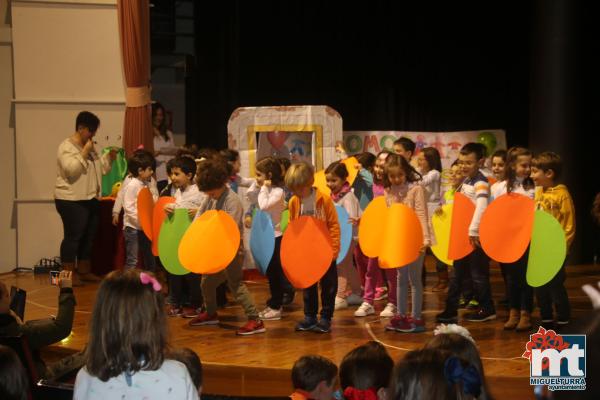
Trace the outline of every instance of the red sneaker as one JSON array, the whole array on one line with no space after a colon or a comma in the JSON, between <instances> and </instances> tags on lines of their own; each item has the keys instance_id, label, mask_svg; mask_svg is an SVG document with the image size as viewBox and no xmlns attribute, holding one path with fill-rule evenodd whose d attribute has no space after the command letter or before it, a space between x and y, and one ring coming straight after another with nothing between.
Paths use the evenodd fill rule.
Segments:
<instances>
[{"instance_id":1,"label":"red sneaker","mask_svg":"<svg viewBox=\"0 0 600 400\"><path fill-rule=\"evenodd\" d=\"M243 326L237 330L236 334L239 335L245 336L246 335L250 335L267 332L263 322L260 320L248 320L248 322Z\"/></svg>"},{"instance_id":2,"label":"red sneaker","mask_svg":"<svg viewBox=\"0 0 600 400\"><path fill-rule=\"evenodd\" d=\"M386 325L384 329L392 331L396 331L398 327L404 324L406 319L406 316L399 314L391 318L391 320L388 325Z\"/></svg>"},{"instance_id":3,"label":"red sneaker","mask_svg":"<svg viewBox=\"0 0 600 400\"><path fill-rule=\"evenodd\" d=\"M181 316L184 318L195 318L201 313L201 309L199 308L185 307L184 306L183 311Z\"/></svg>"},{"instance_id":4,"label":"red sneaker","mask_svg":"<svg viewBox=\"0 0 600 400\"><path fill-rule=\"evenodd\" d=\"M214 325L218 325L219 323L217 313L210 315L205 312L203 312L199 314L189 322L189 326L193 326Z\"/></svg>"},{"instance_id":5,"label":"red sneaker","mask_svg":"<svg viewBox=\"0 0 600 400\"><path fill-rule=\"evenodd\" d=\"M175 317L180 316L183 314L183 310L181 307L173 305L169 305L167 309L167 315L171 317Z\"/></svg>"},{"instance_id":6,"label":"red sneaker","mask_svg":"<svg viewBox=\"0 0 600 400\"><path fill-rule=\"evenodd\" d=\"M414 333L421 332L425 331L425 324L423 319L415 319L411 317L408 317L400 324L396 328L396 332L410 333Z\"/></svg>"}]
</instances>

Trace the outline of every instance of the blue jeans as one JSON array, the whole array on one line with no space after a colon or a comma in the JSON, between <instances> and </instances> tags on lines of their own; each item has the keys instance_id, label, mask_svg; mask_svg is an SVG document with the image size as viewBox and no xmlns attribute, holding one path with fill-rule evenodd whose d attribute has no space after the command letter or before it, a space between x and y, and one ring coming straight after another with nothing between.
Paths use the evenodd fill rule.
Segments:
<instances>
[{"instance_id":1,"label":"blue jeans","mask_svg":"<svg viewBox=\"0 0 600 400\"><path fill-rule=\"evenodd\" d=\"M143 231L127 226L124 230L125 247L126 253L125 268L134 268L137 266L138 254L141 251L143 263L146 270L155 271L155 258L151 250L151 242L146 236Z\"/></svg>"}]
</instances>

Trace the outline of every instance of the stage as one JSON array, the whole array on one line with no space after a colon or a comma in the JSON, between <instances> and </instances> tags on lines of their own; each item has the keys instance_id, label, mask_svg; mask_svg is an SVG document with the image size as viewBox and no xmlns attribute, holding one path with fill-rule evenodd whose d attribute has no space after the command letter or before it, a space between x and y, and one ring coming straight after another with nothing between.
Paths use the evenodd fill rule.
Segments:
<instances>
[{"instance_id":1,"label":"stage","mask_svg":"<svg viewBox=\"0 0 600 400\"><path fill-rule=\"evenodd\" d=\"M314 353L330 358L339 365L344 355L354 347L369 340L377 340L383 343L395 360L403 357L406 352L419 347L433 336L435 314L442 310L446 293L433 293L429 290L436 280L432 258L426 261L428 270L423 309L427 327L426 333L404 334L389 332L384 329L387 320L376 316L356 319L353 315L354 308L336 311L331 334L294 331L295 322L302 318L302 296L299 290L293 304L286 309L281 321L266 321L267 333L245 337L235 336L235 329L245 321L240 307L231 303L219 311L220 326L189 327L186 320L179 318L169 318L171 345L190 347L200 355L204 368L204 392L212 394L255 396L284 396L291 393L290 370L294 361L303 354ZM502 330L508 313L506 308L497 306L498 320L484 323L460 323L469 329L479 348L490 388L495 398L533 398L529 377L529 362L521 357L530 334ZM56 313L58 288L50 285L48 276L29 273L8 273L0 277L7 286L16 285L27 290L26 320L47 317ZM61 343L52 347L43 353L44 358L51 360L83 348L87 341L88 324L98 285L89 284L75 289L77 304L72 335ZM573 325L584 318L591 308L588 298L580 289L582 284L600 281L600 270L597 265L567 267L567 286L573 312ZM268 283L264 278L246 281L258 307L262 309L268 294ZM496 303L504 292L502 280L498 266L493 266L491 271L493 292ZM534 311L534 326L537 331L540 316ZM386 301L375 302L377 312L382 310Z\"/></svg>"}]
</instances>

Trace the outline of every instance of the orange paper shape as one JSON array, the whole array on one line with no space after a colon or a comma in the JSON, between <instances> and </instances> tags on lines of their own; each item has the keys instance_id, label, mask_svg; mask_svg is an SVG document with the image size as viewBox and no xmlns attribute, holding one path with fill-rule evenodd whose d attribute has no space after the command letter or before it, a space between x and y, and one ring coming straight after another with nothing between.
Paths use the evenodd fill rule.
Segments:
<instances>
[{"instance_id":1,"label":"orange paper shape","mask_svg":"<svg viewBox=\"0 0 600 400\"><path fill-rule=\"evenodd\" d=\"M359 242L362 252L369 257L374 258L379 256L384 233L386 230L386 225L388 221L388 213L386 201L384 196L380 196L371 201L365 210L361 218L358 232Z\"/></svg>"},{"instance_id":2,"label":"orange paper shape","mask_svg":"<svg viewBox=\"0 0 600 400\"><path fill-rule=\"evenodd\" d=\"M330 190L327 186L326 182L326 178L324 170L319 170L321 171L317 171L314 175L314 180L313 187L315 187L327 196L330 196L331 191Z\"/></svg>"},{"instance_id":3,"label":"orange paper shape","mask_svg":"<svg viewBox=\"0 0 600 400\"><path fill-rule=\"evenodd\" d=\"M387 221L379 255L379 266L382 268L396 268L406 266L418 258L420 249L423 245L423 234L421 225L415 211L404 204L397 203L392 205L387 211Z\"/></svg>"},{"instance_id":4,"label":"orange paper shape","mask_svg":"<svg viewBox=\"0 0 600 400\"><path fill-rule=\"evenodd\" d=\"M452 221L450 231L450 236L448 252L448 258L451 260L456 260L464 258L471 253L474 249L469 240L469 236L468 229L472 219L475 209L475 207L471 200L464 195L456 191L454 198L452 217Z\"/></svg>"},{"instance_id":5,"label":"orange paper shape","mask_svg":"<svg viewBox=\"0 0 600 400\"><path fill-rule=\"evenodd\" d=\"M160 232L163 222L166 217L166 214L163 207L167 204L176 202L174 197L167 196L165 197L160 197L154 206L153 212L152 223L152 253L155 257L159 255L158 248L158 240Z\"/></svg>"},{"instance_id":6,"label":"orange paper shape","mask_svg":"<svg viewBox=\"0 0 600 400\"><path fill-rule=\"evenodd\" d=\"M354 157L349 157L341 161L342 163L346 165L349 174L347 180L351 186L358 175L358 171L357 166L359 164L358 160Z\"/></svg>"},{"instance_id":7,"label":"orange paper shape","mask_svg":"<svg viewBox=\"0 0 600 400\"><path fill-rule=\"evenodd\" d=\"M211 210L204 213L193 221L182 238L178 250L178 256L182 266L192 272L200 274L213 274L222 271L233 261L239 249L240 243L240 232L238 226L230 215L220 210Z\"/></svg>"},{"instance_id":8,"label":"orange paper shape","mask_svg":"<svg viewBox=\"0 0 600 400\"><path fill-rule=\"evenodd\" d=\"M281 246L281 261L284 273L290 282L294 287L304 289L309 287L316 283L324 276L334 259L331 241L327 227L324 221L318 220L314 217L304 216L290 222L283 236Z\"/></svg>"},{"instance_id":9,"label":"orange paper shape","mask_svg":"<svg viewBox=\"0 0 600 400\"><path fill-rule=\"evenodd\" d=\"M153 227L152 222L154 205L154 201L150 191L146 186L139 191L137 199L137 205L138 219L144 233L151 242L153 237L152 228Z\"/></svg>"},{"instance_id":10,"label":"orange paper shape","mask_svg":"<svg viewBox=\"0 0 600 400\"><path fill-rule=\"evenodd\" d=\"M521 194L511 193L499 197L489 204L482 217L479 228L480 242L483 249L490 258L500 263L513 263L520 259L527 249L532 235L534 218L535 204L533 200Z\"/></svg>"}]
</instances>

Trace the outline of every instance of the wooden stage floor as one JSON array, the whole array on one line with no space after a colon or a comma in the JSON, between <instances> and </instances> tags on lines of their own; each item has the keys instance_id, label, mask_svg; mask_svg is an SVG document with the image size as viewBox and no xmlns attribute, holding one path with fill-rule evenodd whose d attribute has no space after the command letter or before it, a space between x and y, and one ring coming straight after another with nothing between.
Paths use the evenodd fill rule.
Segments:
<instances>
[{"instance_id":1,"label":"wooden stage floor","mask_svg":"<svg viewBox=\"0 0 600 400\"><path fill-rule=\"evenodd\" d=\"M428 259L424 309L427 331L419 334L401 334L384 330L386 320L378 317L354 318L352 308L336 312L331 334L320 334L294 331L295 322L302 318L302 295L298 292L294 303L286 309L282 321L266 321L267 333L245 337L235 336L235 329L245 321L241 308L234 303L219 311L221 326L189 327L186 320L179 318L169 318L172 346L189 346L201 356L205 372L205 393L231 395L260 396L285 396L291 392L290 372L293 362L302 355L310 353L321 354L339 364L346 353L354 347L370 340L377 340L383 343L396 361L408 351L420 347L433 336L434 317L443 307L446 293L432 293L429 289L436 280L432 259ZM507 309L498 307L498 320L485 323L464 323L476 341L481 353L487 378L493 395L498 398L511 396L518 399L533 398L529 380L529 362L521 357L530 334L502 330L507 316ZM50 285L47 275L34 275L30 273L8 273L0 276L7 286L16 285L27 290L26 320L46 317L56 313L58 288ZM44 355L51 359L83 348L87 341L88 323L96 295L97 285L88 285L75 289L77 308L72 335L61 343L51 347ZM582 284L600 281L600 270L599 266L569 266L567 285L573 311L573 322L581 321L592 307L586 296L580 289ZM247 281L259 309L263 307L268 294L267 280ZM491 273L494 297L496 301L504 294L502 279L498 268L494 266ZM376 303L378 313L385 305L385 300ZM535 323L539 323L538 314L534 311Z\"/></svg>"}]
</instances>

